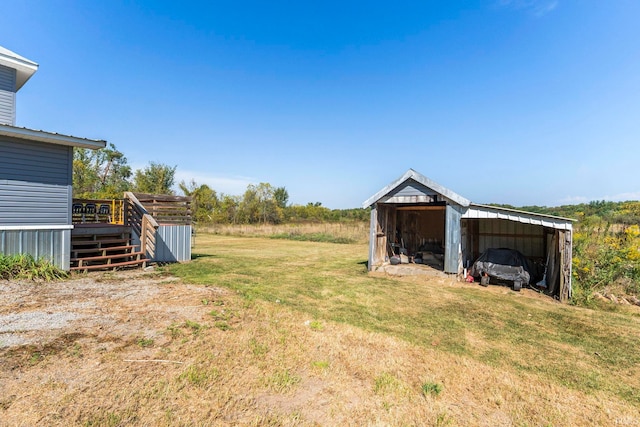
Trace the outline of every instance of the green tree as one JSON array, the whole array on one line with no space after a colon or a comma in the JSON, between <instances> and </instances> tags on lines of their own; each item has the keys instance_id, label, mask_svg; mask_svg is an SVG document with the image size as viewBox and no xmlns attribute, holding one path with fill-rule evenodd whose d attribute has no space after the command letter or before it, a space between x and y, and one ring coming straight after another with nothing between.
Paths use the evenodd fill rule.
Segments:
<instances>
[{"instance_id":1,"label":"green tree","mask_svg":"<svg viewBox=\"0 0 640 427\"><path fill-rule=\"evenodd\" d=\"M275 196L275 189L268 183L260 183L256 188L257 197L260 209L260 221L265 224L268 223L279 223L282 219L282 208L279 207L278 202Z\"/></svg>"},{"instance_id":2,"label":"green tree","mask_svg":"<svg viewBox=\"0 0 640 427\"><path fill-rule=\"evenodd\" d=\"M257 223L260 218L260 205L256 187L255 185L251 184L247 186L247 187L238 208L238 219L240 223Z\"/></svg>"},{"instance_id":3,"label":"green tree","mask_svg":"<svg viewBox=\"0 0 640 427\"><path fill-rule=\"evenodd\" d=\"M275 189L268 183L261 183L257 185L252 184L248 185L241 202L239 206L239 220L243 223L277 223L281 222L284 216L283 209L279 207L276 199L274 196Z\"/></svg>"},{"instance_id":4,"label":"green tree","mask_svg":"<svg viewBox=\"0 0 640 427\"><path fill-rule=\"evenodd\" d=\"M226 194L221 194L219 203L216 211L215 220L220 222L236 224L236 223L240 222L239 216L240 212L240 206L243 199L239 196L234 196Z\"/></svg>"},{"instance_id":5,"label":"green tree","mask_svg":"<svg viewBox=\"0 0 640 427\"><path fill-rule=\"evenodd\" d=\"M288 192L285 187L276 187L273 192L273 196L275 200L278 207L284 209L287 207L289 196Z\"/></svg>"},{"instance_id":6,"label":"green tree","mask_svg":"<svg viewBox=\"0 0 640 427\"><path fill-rule=\"evenodd\" d=\"M130 190L131 169L124 154L112 144L102 149L94 150L78 148L74 149L73 164L73 190L75 198L121 198L124 192Z\"/></svg>"},{"instance_id":7,"label":"green tree","mask_svg":"<svg viewBox=\"0 0 640 427\"><path fill-rule=\"evenodd\" d=\"M175 173L177 166L172 167L167 165L153 162L150 162L149 165L142 170L136 170L134 178L134 191L142 193L173 195L173 191L172 188L175 182Z\"/></svg>"},{"instance_id":8,"label":"green tree","mask_svg":"<svg viewBox=\"0 0 640 427\"><path fill-rule=\"evenodd\" d=\"M219 202L216 192L207 185L205 184L199 185L193 180L187 185L184 181L179 183L179 187L184 194L192 198L192 206L193 218L196 223L205 223L214 221L214 216L218 206Z\"/></svg>"}]
</instances>

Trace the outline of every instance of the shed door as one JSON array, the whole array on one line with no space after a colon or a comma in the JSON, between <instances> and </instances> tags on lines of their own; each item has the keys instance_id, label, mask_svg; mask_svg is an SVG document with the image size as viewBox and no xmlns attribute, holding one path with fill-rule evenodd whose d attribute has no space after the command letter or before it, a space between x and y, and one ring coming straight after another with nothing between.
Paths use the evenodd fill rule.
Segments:
<instances>
[{"instance_id":1,"label":"shed door","mask_svg":"<svg viewBox=\"0 0 640 427\"><path fill-rule=\"evenodd\" d=\"M446 209L445 234L445 247L444 270L447 273L458 274L461 270L461 212L455 207L447 204Z\"/></svg>"}]
</instances>

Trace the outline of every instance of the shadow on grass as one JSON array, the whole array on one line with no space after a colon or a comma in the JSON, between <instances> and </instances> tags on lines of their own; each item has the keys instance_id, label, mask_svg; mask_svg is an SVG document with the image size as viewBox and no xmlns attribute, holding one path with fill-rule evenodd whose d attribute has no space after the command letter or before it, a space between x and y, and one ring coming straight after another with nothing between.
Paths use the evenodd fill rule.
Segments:
<instances>
[{"instance_id":1,"label":"shadow on grass","mask_svg":"<svg viewBox=\"0 0 640 427\"><path fill-rule=\"evenodd\" d=\"M214 255L210 254L200 254L192 253L191 258L191 260L195 260L200 258L204 258L215 257Z\"/></svg>"}]
</instances>

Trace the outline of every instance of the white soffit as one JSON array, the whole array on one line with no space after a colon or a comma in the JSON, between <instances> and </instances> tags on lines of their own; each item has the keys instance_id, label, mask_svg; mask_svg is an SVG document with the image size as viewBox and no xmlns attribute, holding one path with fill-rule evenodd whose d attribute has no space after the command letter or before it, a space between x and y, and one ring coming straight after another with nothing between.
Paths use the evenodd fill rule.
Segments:
<instances>
[{"instance_id":1,"label":"white soffit","mask_svg":"<svg viewBox=\"0 0 640 427\"><path fill-rule=\"evenodd\" d=\"M0 65L17 70L16 71L16 86L15 90L18 91L26 82L38 69L38 64L11 51L1 46L0 47Z\"/></svg>"}]
</instances>

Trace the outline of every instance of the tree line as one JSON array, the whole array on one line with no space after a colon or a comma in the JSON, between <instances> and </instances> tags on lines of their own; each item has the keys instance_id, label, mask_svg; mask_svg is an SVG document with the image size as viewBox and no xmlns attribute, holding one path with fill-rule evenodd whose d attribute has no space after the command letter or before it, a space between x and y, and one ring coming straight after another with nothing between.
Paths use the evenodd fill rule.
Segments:
<instances>
[{"instance_id":1,"label":"tree line","mask_svg":"<svg viewBox=\"0 0 640 427\"><path fill-rule=\"evenodd\" d=\"M276 224L286 222L315 222L364 221L369 219L369 211L365 209L332 209L322 206L321 202L310 202L305 205L289 204L289 194L285 187L275 187L268 183L250 184L242 195L235 195L220 193L206 184L199 184L193 180L178 183L178 188L184 195L192 198L192 217L194 222L202 224L216 223L229 224ZM114 143L101 150L74 149L73 170L73 190L75 198L86 199L115 199L122 198L124 192L129 191L142 193L175 195L175 174L177 167L151 162L144 168L133 171L125 155L116 148Z\"/></svg>"}]
</instances>

